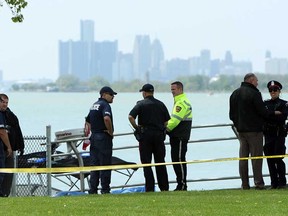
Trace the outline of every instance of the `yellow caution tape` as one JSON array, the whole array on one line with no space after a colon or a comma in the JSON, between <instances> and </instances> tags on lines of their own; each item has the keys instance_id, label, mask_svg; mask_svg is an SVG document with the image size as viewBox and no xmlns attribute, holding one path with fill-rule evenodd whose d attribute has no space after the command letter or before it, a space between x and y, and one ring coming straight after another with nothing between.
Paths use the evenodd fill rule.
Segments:
<instances>
[{"instance_id":1,"label":"yellow caution tape","mask_svg":"<svg viewBox=\"0 0 288 216\"><path fill-rule=\"evenodd\" d=\"M42 168L33 167L29 168L2 168L0 169L0 173L39 173L37 174L44 173L72 173L96 171L107 170L111 170L132 169L136 169L145 167L156 166L166 165L181 164L205 163L214 162L235 161L238 160L238 161L243 160L249 160L269 158L283 158L288 156L288 155L275 155L271 156L267 156L247 157L241 158L237 157L231 158L222 158L212 159L192 160L184 162L170 162L160 163L140 164L118 165L100 166L96 166L74 167L64 167Z\"/></svg>"}]
</instances>

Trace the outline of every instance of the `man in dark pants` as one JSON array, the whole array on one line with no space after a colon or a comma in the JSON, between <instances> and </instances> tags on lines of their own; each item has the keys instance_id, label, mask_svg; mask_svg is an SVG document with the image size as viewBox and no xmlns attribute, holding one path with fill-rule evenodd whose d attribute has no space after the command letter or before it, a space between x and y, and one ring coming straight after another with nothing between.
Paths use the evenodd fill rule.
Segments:
<instances>
[{"instance_id":1,"label":"man in dark pants","mask_svg":"<svg viewBox=\"0 0 288 216\"><path fill-rule=\"evenodd\" d=\"M11 145L12 151L18 151L22 156L24 152L24 141L18 118L17 117L8 107L9 97L5 94L0 94L0 109L3 113L5 117L9 140ZM3 180L2 187L2 191L5 197L8 197L10 194L13 178L14 174L12 173L6 173ZM6 157L5 163L5 167L8 168L14 168L14 158L12 157Z\"/></svg>"},{"instance_id":2,"label":"man in dark pants","mask_svg":"<svg viewBox=\"0 0 288 216\"><path fill-rule=\"evenodd\" d=\"M154 98L154 87L150 84L146 84L139 90L142 94L144 99L138 102L130 112L128 118L130 122L137 132L139 132L139 139L138 137L141 163L146 164L151 164L153 154L155 163L165 163L165 147L164 143L165 137L165 128L169 119L170 119L169 113L164 103ZM158 184L161 191L169 191L169 186L167 170L165 165L155 166ZM151 192L155 191L155 181L152 169L149 165L149 167L144 167L145 187L146 192ZM138 125L135 120L138 116Z\"/></svg>"},{"instance_id":3,"label":"man in dark pants","mask_svg":"<svg viewBox=\"0 0 288 216\"><path fill-rule=\"evenodd\" d=\"M174 100L174 106L172 111L171 118L168 122L167 128L167 132L170 136L171 156L172 162L185 162L178 164L173 164L174 171L176 176L177 185L175 191L187 191L187 173L186 156L188 140L190 139L191 128L192 124L192 108L191 103L184 92L184 88L182 83L179 81L171 83L171 90Z\"/></svg>"},{"instance_id":4,"label":"man in dark pants","mask_svg":"<svg viewBox=\"0 0 288 216\"><path fill-rule=\"evenodd\" d=\"M239 152L239 158L245 158L250 156L253 157L263 157L263 132L264 118L271 116L278 115L282 113L278 111L270 111L266 109L261 94L257 88L258 84L258 80L256 75L252 73L247 73L244 78L244 82L242 82L240 87L233 92L230 97L230 107L229 114L230 120L232 120L239 134L240 147ZM265 189L264 184L262 169L263 159L252 159L252 165L255 188L260 190ZM248 160L239 160L239 171L242 183L241 187L245 190L250 189L249 178Z\"/></svg>"},{"instance_id":5,"label":"man in dark pants","mask_svg":"<svg viewBox=\"0 0 288 216\"><path fill-rule=\"evenodd\" d=\"M278 81L273 80L267 83L267 87L270 93L271 99L263 101L267 109L273 111L277 110L281 112L281 115L274 116L265 119L264 130L264 137L265 141L264 148L264 152L266 156L281 155L285 155L286 148L285 145L285 139L287 135L286 127L285 126L285 122L287 118L288 105L287 101L280 99L279 96L281 92L282 86ZM267 162L269 170L271 182L271 189L281 188L285 188L287 183L286 178L286 168L285 163L282 158L276 157L278 158L267 158Z\"/></svg>"},{"instance_id":6,"label":"man in dark pants","mask_svg":"<svg viewBox=\"0 0 288 216\"><path fill-rule=\"evenodd\" d=\"M112 159L112 152L113 144L112 142L114 130L112 111L109 103L113 102L114 97L117 93L113 91L110 87L106 86L100 90L100 97L97 102L93 104L87 117L86 118L85 130L92 132L90 139L91 144L90 146L90 150L91 166L100 166L111 165ZM89 194L97 194L98 190L99 180L101 180L101 193L104 194L110 193L111 174L111 170L104 170L100 171L91 171L90 182L90 187Z\"/></svg>"},{"instance_id":7,"label":"man in dark pants","mask_svg":"<svg viewBox=\"0 0 288 216\"><path fill-rule=\"evenodd\" d=\"M6 127L6 121L5 116L3 112L0 112L0 168L5 168L5 161L7 157L12 157L12 149L9 141L8 134ZM0 197L5 197L5 195L3 192L3 180L6 174L4 173L0 173ZM1 104L3 102L1 101L0 101ZM4 149L6 149L6 153L5 151Z\"/></svg>"}]
</instances>

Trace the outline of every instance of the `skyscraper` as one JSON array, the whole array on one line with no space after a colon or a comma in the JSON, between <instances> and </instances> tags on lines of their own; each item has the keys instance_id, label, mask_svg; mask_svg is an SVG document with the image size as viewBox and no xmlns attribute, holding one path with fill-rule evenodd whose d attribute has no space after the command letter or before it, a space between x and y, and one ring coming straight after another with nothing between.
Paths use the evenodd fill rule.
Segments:
<instances>
[{"instance_id":1,"label":"skyscraper","mask_svg":"<svg viewBox=\"0 0 288 216\"><path fill-rule=\"evenodd\" d=\"M164 61L164 53L163 48L159 40L157 39L156 39L152 42L151 49L151 64L150 75L150 79L154 80L158 80L160 79L162 74L161 73L161 67Z\"/></svg>"},{"instance_id":2,"label":"skyscraper","mask_svg":"<svg viewBox=\"0 0 288 216\"><path fill-rule=\"evenodd\" d=\"M208 50L204 49L206 50L201 50L200 57L200 72L201 70L200 74L203 75L210 76L210 66L211 68L210 62L211 64L210 50Z\"/></svg>"},{"instance_id":3,"label":"skyscraper","mask_svg":"<svg viewBox=\"0 0 288 216\"><path fill-rule=\"evenodd\" d=\"M82 20L80 21L81 35L80 40L84 42L94 42L94 22L91 20Z\"/></svg>"},{"instance_id":4,"label":"skyscraper","mask_svg":"<svg viewBox=\"0 0 288 216\"><path fill-rule=\"evenodd\" d=\"M98 42L94 41L94 22L90 20L81 20L80 24L81 32L81 37L79 41L74 41L70 40L66 42L59 41L59 72L60 76L68 74L72 75L78 78L83 81L95 76L100 76L109 81L111 81L113 76L113 72L117 69L116 65L118 50L118 41L111 41Z\"/></svg>"},{"instance_id":5,"label":"skyscraper","mask_svg":"<svg viewBox=\"0 0 288 216\"><path fill-rule=\"evenodd\" d=\"M133 65L134 79L138 79L142 80L149 81L149 75L151 67L151 44L149 35L137 35L135 38L133 52Z\"/></svg>"}]
</instances>

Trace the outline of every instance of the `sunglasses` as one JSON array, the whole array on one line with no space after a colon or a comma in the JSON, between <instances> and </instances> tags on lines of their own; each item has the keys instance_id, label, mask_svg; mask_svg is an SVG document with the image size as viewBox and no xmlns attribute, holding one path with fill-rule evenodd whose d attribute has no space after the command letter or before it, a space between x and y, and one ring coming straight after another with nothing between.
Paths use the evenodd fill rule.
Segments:
<instances>
[{"instance_id":1,"label":"sunglasses","mask_svg":"<svg viewBox=\"0 0 288 216\"><path fill-rule=\"evenodd\" d=\"M110 93L106 93L109 95L113 97L114 97L114 94Z\"/></svg>"},{"instance_id":2,"label":"sunglasses","mask_svg":"<svg viewBox=\"0 0 288 216\"><path fill-rule=\"evenodd\" d=\"M268 92L276 92L280 90L277 88L272 88L268 90L270 91Z\"/></svg>"}]
</instances>

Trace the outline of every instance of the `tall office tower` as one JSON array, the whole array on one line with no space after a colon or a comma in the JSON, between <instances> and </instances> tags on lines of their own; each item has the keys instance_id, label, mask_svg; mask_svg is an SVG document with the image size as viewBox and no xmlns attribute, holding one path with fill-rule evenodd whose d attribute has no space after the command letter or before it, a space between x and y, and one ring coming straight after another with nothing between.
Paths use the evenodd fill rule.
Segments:
<instances>
[{"instance_id":1,"label":"tall office tower","mask_svg":"<svg viewBox=\"0 0 288 216\"><path fill-rule=\"evenodd\" d=\"M94 42L91 50L90 73L90 77L99 76L105 79L110 82L113 78L113 72L117 73L116 68L118 49L118 41L116 40L117 41L112 41Z\"/></svg>"},{"instance_id":2,"label":"tall office tower","mask_svg":"<svg viewBox=\"0 0 288 216\"><path fill-rule=\"evenodd\" d=\"M59 75L72 75L80 79L81 80L87 80L89 77L89 48L88 44L84 42L78 41L75 42L70 40L70 41L65 42L59 41Z\"/></svg>"},{"instance_id":3,"label":"tall office tower","mask_svg":"<svg viewBox=\"0 0 288 216\"><path fill-rule=\"evenodd\" d=\"M139 79L148 82L150 78L151 60L151 48L150 37L147 35L137 35L135 38L133 52L133 79Z\"/></svg>"},{"instance_id":4,"label":"tall office tower","mask_svg":"<svg viewBox=\"0 0 288 216\"><path fill-rule=\"evenodd\" d=\"M201 50L200 57L200 74L203 75L210 76L211 68L211 63L210 50Z\"/></svg>"},{"instance_id":5,"label":"tall office tower","mask_svg":"<svg viewBox=\"0 0 288 216\"><path fill-rule=\"evenodd\" d=\"M90 20L82 20L80 21L81 35L80 40L84 42L93 42L94 40L94 21Z\"/></svg>"},{"instance_id":6,"label":"tall office tower","mask_svg":"<svg viewBox=\"0 0 288 216\"><path fill-rule=\"evenodd\" d=\"M59 41L58 45L58 49L59 55L58 54L59 61L58 66L59 64L59 75L61 76L71 74L71 51L72 43L73 43L71 40L66 42Z\"/></svg>"},{"instance_id":7,"label":"tall office tower","mask_svg":"<svg viewBox=\"0 0 288 216\"><path fill-rule=\"evenodd\" d=\"M164 59L164 53L163 48L159 40L157 39L156 39L152 42L151 49L151 64L150 79L155 80L160 79L162 74L161 73L161 67L163 63Z\"/></svg>"},{"instance_id":8,"label":"tall office tower","mask_svg":"<svg viewBox=\"0 0 288 216\"><path fill-rule=\"evenodd\" d=\"M119 52L118 55L118 70L117 77L115 76L113 76L113 79L117 81L131 81L133 76L133 56L131 53L127 54L125 54L121 52Z\"/></svg>"},{"instance_id":9,"label":"tall office tower","mask_svg":"<svg viewBox=\"0 0 288 216\"><path fill-rule=\"evenodd\" d=\"M230 51L226 51L225 56L224 64L227 65L231 66L230 65L232 66L233 64L233 60L232 53Z\"/></svg>"}]
</instances>

